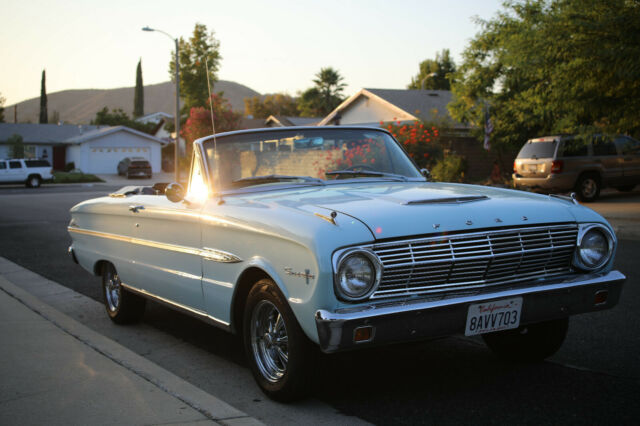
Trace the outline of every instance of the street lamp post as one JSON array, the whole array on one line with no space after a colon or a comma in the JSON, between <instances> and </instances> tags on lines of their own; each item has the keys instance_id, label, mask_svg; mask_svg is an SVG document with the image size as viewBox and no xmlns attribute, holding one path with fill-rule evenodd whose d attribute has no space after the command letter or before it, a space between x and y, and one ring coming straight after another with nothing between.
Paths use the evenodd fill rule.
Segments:
<instances>
[{"instance_id":1,"label":"street lamp post","mask_svg":"<svg viewBox=\"0 0 640 426\"><path fill-rule=\"evenodd\" d=\"M154 29L147 26L142 28L143 31L153 32L153 31L161 33L167 36L173 40L175 44L175 72L176 90L175 113L174 118L176 139L175 137L174 156L174 163L175 181L179 183L180 182L179 159L179 155L180 151L179 147L180 133L180 108L179 104L180 94L179 84L180 86L179 75L179 41L178 39L163 31L158 29Z\"/></svg>"}]
</instances>

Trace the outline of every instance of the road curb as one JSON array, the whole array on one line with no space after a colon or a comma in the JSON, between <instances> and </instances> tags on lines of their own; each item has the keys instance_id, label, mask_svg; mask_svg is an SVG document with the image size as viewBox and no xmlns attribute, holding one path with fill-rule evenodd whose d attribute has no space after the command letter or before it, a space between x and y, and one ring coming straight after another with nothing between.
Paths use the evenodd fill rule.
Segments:
<instances>
[{"instance_id":1,"label":"road curb","mask_svg":"<svg viewBox=\"0 0 640 426\"><path fill-rule=\"evenodd\" d=\"M53 324L58 328L112 361L154 385L164 392L178 399L212 420L224 425L262 425L263 423L200 389L114 341L92 330L52 307L8 280L4 275L0 273L0 289ZM4 262L10 262L6 259L1 258Z\"/></svg>"}]
</instances>

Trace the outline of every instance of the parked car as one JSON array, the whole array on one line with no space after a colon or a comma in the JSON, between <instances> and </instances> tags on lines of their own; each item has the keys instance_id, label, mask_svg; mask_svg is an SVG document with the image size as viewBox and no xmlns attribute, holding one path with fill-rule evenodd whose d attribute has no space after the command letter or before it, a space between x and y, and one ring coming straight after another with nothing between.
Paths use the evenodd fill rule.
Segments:
<instances>
[{"instance_id":1,"label":"parked car","mask_svg":"<svg viewBox=\"0 0 640 426\"><path fill-rule=\"evenodd\" d=\"M598 198L601 189L605 187L613 187L621 191L631 191L640 181L640 142L630 137L621 135L615 136L606 135L574 136L550 136L528 140L521 149L514 163L513 179L517 186L544 190L554 192L563 192L575 190L579 200L589 202Z\"/></svg>"},{"instance_id":2,"label":"parked car","mask_svg":"<svg viewBox=\"0 0 640 426\"><path fill-rule=\"evenodd\" d=\"M43 181L50 181L54 179L51 166L47 160L25 159L10 159L8 160L0 160L0 183L24 183L28 187L36 188L40 186Z\"/></svg>"},{"instance_id":3,"label":"parked car","mask_svg":"<svg viewBox=\"0 0 640 426\"><path fill-rule=\"evenodd\" d=\"M617 304L625 276L612 268L617 241L613 230L604 218L568 197L550 196L498 188L428 181L389 132L378 128L335 126L318 128L277 128L231 132L196 140L187 190L175 183L167 185L164 196L157 195L159 188L126 187L110 196L85 201L71 208L71 257L90 272L101 276L106 312L115 323L129 323L141 319L147 298L162 303L229 331L241 334L251 369L259 386L271 398L285 401L301 397L309 389L308 380L315 367L313 355L317 348L327 353L456 334L481 335L490 349L501 357L519 360L541 360L556 352L564 340L571 315L608 309Z\"/></svg>"},{"instance_id":4,"label":"parked car","mask_svg":"<svg viewBox=\"0 0 640 426\"><path fill-rule=\"evenodd\" d=\"M117 167L118 175L125 176L129 179L133 177L139 177L152 178L152 169L151 165L147 159L140 157L127 157L120 161Z\"/></svg>"}]
</instances>

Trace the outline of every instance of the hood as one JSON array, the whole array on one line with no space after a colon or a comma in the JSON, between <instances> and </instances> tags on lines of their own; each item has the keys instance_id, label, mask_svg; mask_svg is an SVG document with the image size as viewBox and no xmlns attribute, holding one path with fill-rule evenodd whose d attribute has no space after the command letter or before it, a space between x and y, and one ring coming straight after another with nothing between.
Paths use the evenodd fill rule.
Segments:
<instances>
[{"instance_id":1,"label":"hood","mask_svg":"<svg viewBox=\"0 0 640 426\"><path fill-rule=\"evenodd\" d=\"M369 228L376 239L384 239L415 235L508 226L521 226L562 222L575 222L576 218L570 210L570 203L546 196L519 191L472 185L446 183L408 182L370 182L358 184L332 184L315 189L287 195L283 194L267 196L268 202L305 210L310 212L324 209L337 212L336 222L340 224L341 214L360 220Z\"/></svg>"}]
</instances>

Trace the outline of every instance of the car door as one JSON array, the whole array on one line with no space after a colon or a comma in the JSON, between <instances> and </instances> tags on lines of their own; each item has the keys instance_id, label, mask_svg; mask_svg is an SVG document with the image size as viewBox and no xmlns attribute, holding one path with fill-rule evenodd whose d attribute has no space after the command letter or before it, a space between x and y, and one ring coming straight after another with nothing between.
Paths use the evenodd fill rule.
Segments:
<instances>
[{"instance_id":1,"label":"car door","mask_svg":"<svg viewBox=\"0 0 640 426\"><path fill-rule=\"evenodd\" d=\"M613 186L620 185L623 181L623 162L620 156L616 145L611 137L607 135L597 135L592 138L593 159L601 168L603 183L607 186Z\"/></svg>"},{"instance_id":2,"label":"car door","mask_svg":"<svg viewBox=\"0 0 640 426\"><path fill-rule=\"evenodd\" d=\"M130 214L134 220L135 233L133 243L132 261L135 265L133 281L130 285L151 295L170 303L202 313L204 309L201 280L202 275L201 264L201 245L200 206L193 203L184 202L172 203L166 197L157 195L137 195L128 198Z\"/></svg>"},{"instance_id":3,"label":"car door","mask_svg":"<svg viewBox=\"0 0 640 426\"><path fill-rule=\"evenodd\" d=\"M625 136L620 136L616 139L616 143L621 151L623 168L624 180L624 185L629 185L640 184L640 142L632 138Z\"/></svg>"},{"instance_id":4,"label":"car door","mask_svg":"<svg viewBox=\"0 0 640 426\"><path fill-rule=\"evenodd\" d=\"M8 160L8 166L7 173L8 177L7 181L12 182L19 182L26 181L27 176L26 175L26 171L21 161L17 160Z\"/></svg>"}]
</instances>

